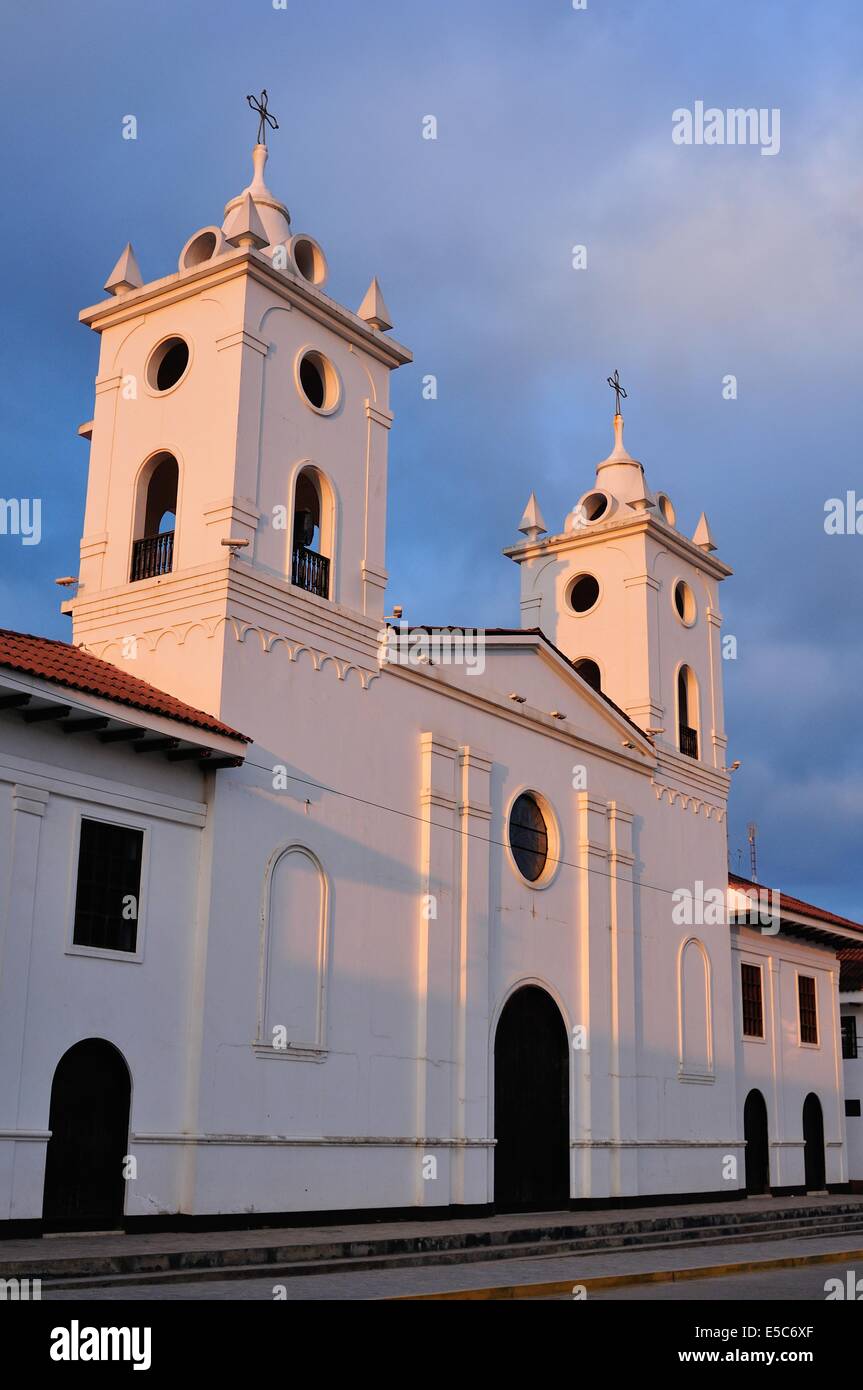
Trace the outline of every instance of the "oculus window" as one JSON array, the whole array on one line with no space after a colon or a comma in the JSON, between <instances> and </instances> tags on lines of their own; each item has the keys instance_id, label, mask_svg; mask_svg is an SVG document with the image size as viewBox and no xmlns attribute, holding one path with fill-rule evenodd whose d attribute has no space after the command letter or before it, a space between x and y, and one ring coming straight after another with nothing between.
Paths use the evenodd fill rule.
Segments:
<instances>
[{"instance_id":1,"label":"oculus window","mask_svg":"<svg viewBox=\"0 0 863 1390\"><path fill-rule=\"evenodd\" d=\"M548 861L548 831L545 819L536 798L528 793L523 793L516 800L512 808L509 823L509 844L518 869L529 882L535 882L542 876Z\"/></svg>"}]
</instances>

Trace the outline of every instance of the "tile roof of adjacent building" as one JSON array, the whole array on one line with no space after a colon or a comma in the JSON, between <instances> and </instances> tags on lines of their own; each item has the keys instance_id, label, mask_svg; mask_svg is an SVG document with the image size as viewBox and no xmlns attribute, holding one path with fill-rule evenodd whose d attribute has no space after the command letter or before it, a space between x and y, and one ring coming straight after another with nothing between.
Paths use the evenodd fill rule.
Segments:
<instances>
[{"instance_id":1,"label":"tile roof of adjacent building","mask_svg":"<svg viewBox=\"0 0 863 1390\"><path fill-rule=\"evenodd\" d=\"M840 961L840 991L851 993L863 990L863 947L841 948L837 953Z\"/></svg>"},{"instance_id":2,"label":"tile roof of adjacent building","mask_svg":"<svg viewBox=\"0 0 863 1390\"><path fill-rule=\"evenodd\" d=\"M840 916L796 898L784 892L753 881L734 873L729 872L729 885L743 889L753 889L771 894L778 894L780 901L780 911L783 906L789 911L810 917L815 920L843 927L859 932L863 932L863 924Z\"/></svg>"},{"instance_id":3,"label":"tile roof of adjacent building","mask_svg":"<svg viewBox=\"0 0 863 1390\"><path fill-rule=\"evenodd\" d=\"M66 688L106 699L128 707L182 722L208 732L246 743L251 739L212 716L187 704L78 647L56 640L0 629L0 668L7 668L57 684Z\"/></svg>"}]
</instances>

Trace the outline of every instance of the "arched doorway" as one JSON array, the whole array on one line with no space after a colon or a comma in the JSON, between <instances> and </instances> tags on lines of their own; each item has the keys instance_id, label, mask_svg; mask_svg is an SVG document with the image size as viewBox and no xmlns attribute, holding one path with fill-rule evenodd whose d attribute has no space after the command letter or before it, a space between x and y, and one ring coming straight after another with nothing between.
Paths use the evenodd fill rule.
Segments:
<instances>
[{"instance_id":1,"label":"arched doorway","mask_svg":"<svg viewBox=\"0 0 863 1390\"><path fill-rule=\"evenodd\" d=\"M805 1167L805 1185L808 1192L824 1190L826 1183L823 1115L820 1101L814 1093L809 1093L804 1101L803 1112L804 1159Z\"/></svg>"},{"instance_id":2,"label":"arched doorway","mask_svg":"<svg viewBox=\"0 0 863 1390\"><path fill-rule=\"evenodd\" d=\"M499 1019L495 1040L494 1119L496 1143L494 1161L494 1202L500 1210L552 1210L569 1205L569 1055L567 1031L555 1002L545 990L535 986L523 986L509 999Z\"/></svg>"},{"instance_id":3,"label":"arched doorway","mask_svg":"<svg viewBox=\"0 0 863 1390\"><path fill-rule=\"evenodd\" d=\"M49 1126L52 1134L48 1144L42 1216L47 1225L69 1229L122 1224L125 1190L123 1159L127 1155L131 1085L129 1070L120 1052L107 1041L93 1038L78 1043L66 1052L57 1065L51 1091Z\"/></svg>"},{"instance_id":4,"label":"arched doorway","mask_svg":"<svg viewBox=\"0 0 863 1390\"><path fill-rule=\"evenodd\" d=\"M766 1103L760 1090L754 1089L747 1096L744 1107L744 1137L746 1141L745 1158L746 1195L760 1195L770 1192L768 1129L768 1120Z\"/></svg>"}]
</instances>

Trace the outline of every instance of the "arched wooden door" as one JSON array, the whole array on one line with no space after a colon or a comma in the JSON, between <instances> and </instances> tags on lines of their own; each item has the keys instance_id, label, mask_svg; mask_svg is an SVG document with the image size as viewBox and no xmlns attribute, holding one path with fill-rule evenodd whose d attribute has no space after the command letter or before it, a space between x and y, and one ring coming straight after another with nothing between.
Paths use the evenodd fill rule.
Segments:
<instances>
[{"instance_id":1,"label":"arched wooden door","mask_svg":"<svg viewBox=\"0 0 863 1390\"><path fill-rule=\"evenodd\" d=\"M758 1195L768 1193L770 1189L768 1127L767 1107L762 1093L754 1088L746 1098L744 1109L744 1137L746 1141L745 1159L746 1190L748 1195Z\"/></svg>"},{"instance_id":2,"label":"arched wooden door","mask_svg":"<svg viewBox=\"0 0 863 1390\"><path fill-rule=\"evenodd\" d=\"M49 1121L51 1133L47 1154L42 1216L47 1226L72 1229L93 1226L121 1226L124 1208L125 1186L123 1159L127 1155L131 1085L127 1064L118 1050L103 1039L87 1039L71 1047L58 1062L52 1086Z\"/></svg>"},{"instance_id":3,"label":"arched wooden door","mask_svg":"<svg viewBox=\"0 0 863 1390\"><path fill-rule=\"evenodd\" d=\"M809 1093L804 1102L803 1113L804 1158L805 1166L805 1185L808 1192L824 1190L826 1183L823 1115L820 1101L814 1093Z\"/></svg>"},{"instance_id":4,"label":"arched wooden door","mask_svg":"<svg viewBox=\"0 0 863 1390\"><path fill-rule=\"evenodd\" d=\"M498 1023L495 1041L494 1111L495 1115L494 1204L500 1210L554 1210L569 1205L569 1049L566 1029L556 1004L547 992L536 986L523 986L507 1001Z\"/></svg>"}]
</instances>

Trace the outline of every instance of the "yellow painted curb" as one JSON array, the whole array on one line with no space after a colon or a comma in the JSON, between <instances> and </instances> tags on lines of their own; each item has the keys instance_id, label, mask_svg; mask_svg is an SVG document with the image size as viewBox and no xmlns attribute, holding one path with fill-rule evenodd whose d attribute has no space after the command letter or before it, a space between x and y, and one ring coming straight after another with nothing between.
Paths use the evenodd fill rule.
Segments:
<instances>
[{"instance_id":1,"label":"yellow painted curb","mask_svg":"<svg viewBox=\"0 0 863 1390\"><path fill-rule=\"evenodd\" d=\"M390 1296L386 1301L497 1300L542 1297L571 1293L575 1284L583 1287L587 1292L642 1284L672 1283L784 1268L792 1268L848 1260L863 1260L863 1249L849 1251L827 1252L708 1266L581 1278L575 1276L566 1280L432 1293Z\"/></svg>"}]
</instances>

